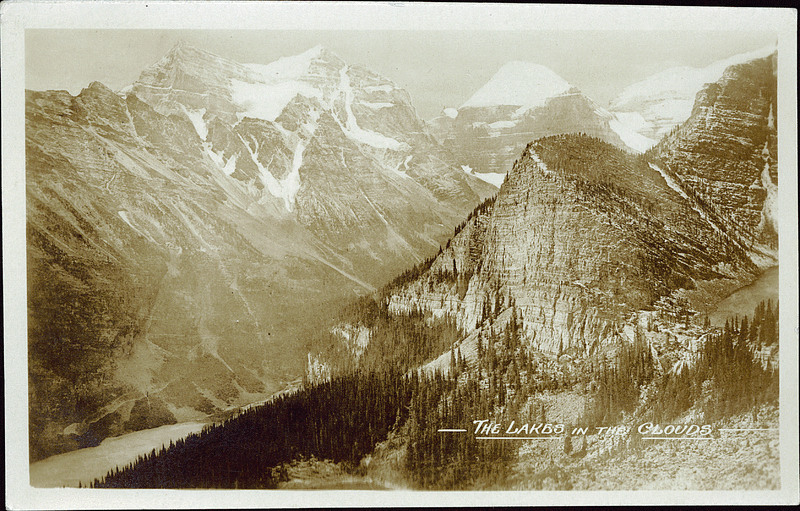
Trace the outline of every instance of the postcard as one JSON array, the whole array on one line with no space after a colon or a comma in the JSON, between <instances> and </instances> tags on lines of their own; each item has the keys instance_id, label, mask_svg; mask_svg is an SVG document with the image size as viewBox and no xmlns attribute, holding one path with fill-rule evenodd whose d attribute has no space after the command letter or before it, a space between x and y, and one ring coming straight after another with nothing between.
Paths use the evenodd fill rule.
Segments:
<instances>
[{"instance_id":1,"label":"postcard","mask_svg":"<svg viewBox=\"0 0 800 511\"><path fill-rule=\"evenodd\" d=\"M2 5L3 224L7 503L10 509L631 504L798 503L796 13L795 9L507 4L208 2L10 2Z\"/></svg>"}]
</instances>

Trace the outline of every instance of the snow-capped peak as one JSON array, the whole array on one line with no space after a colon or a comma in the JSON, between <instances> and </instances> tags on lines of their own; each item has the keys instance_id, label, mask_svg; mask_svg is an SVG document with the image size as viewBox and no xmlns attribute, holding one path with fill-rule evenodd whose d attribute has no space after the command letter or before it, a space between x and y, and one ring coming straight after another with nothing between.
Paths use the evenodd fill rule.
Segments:
<instances>
[{"instance_id":1,"label":"snow-capped peak","mask_svg":"<svg viewBox=\"0 0 800 511\"><path fill-rule=\"evenodd\" d=\"M281 58L269 64L245 64L251 75L247 80L231 80L232 100L244 110L239 115L274 121L292 99L297 95L324 100L325 79L318 75L317 65L328 66L331 78L338 77L338 69L345 68L345 63L331 51L321 45L317 45L300 54Z\"/></svg>"},{"instance_id":2,"label":"snow-capped peak","mask_svg":"<svg viewBox=\"0 0 800 511\"><path fill-rule=\"evenodd\" d=\"M772 45L754 51L736 55L713 63L703 68L698 68L683 66L670 68L655 74L641 81L627 87L611 102L611 108L615 109L644 98L678 96L689 95L692 102L696 93L706 83L715 82L721 78L726 68L733 65L768 56L775 51L776 47Z\"/></svg>"},{"instance_id":3,"label":"snow-capped peak","mask_svg":"<svg viewBox=\"0 0 800 511\"><path fill-rule=\"evenodd\" d=\"M302 53L294 56L283 57L271 63L265 65L261 64L246 64L246 67L256 73L267 82L273 82L290 80L294 80L306 75L314 62L321 60L335 60L339 64L343 64L339 58L329 50L319 44Z\"/></svg>"},{"instance_id":4,"label":"snow-capped peak","mask_svg":"<svg viewBox=\"0 0 800 511\"><path fill-rule=\"evenodd\" d=\"M562 78L545 66L523 61L511 61L502 66L493 77L460 107L477 107L506 105L517 106L524 110L541 105L549 98L567 92L572 86Z\"/></svg>"},{"instance_id":5,"label":"snow-capped peak","mask_svg":"<svg viewBox=\"0 0 800 511\"><path fill-rule=\"evenodd\" d=\"M718 81L729 66L769 56L776 51L776 46L772 45L757 50L736 55L713 63L702 68L684 66L667 69L626 87L619 95L610 102L610 108L621 122L627 124L629 128L652 139L659 139L675 126L685 121L691 114L697 92L701 90L705 84Z\"/></svg>"}]
</instances>

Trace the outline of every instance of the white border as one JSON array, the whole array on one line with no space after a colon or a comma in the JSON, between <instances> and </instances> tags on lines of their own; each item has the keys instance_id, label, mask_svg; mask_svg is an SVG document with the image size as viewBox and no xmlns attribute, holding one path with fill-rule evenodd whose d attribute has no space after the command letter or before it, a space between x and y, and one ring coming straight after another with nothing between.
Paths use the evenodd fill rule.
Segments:
<instances>
[{"instance_id":1,"label":"white border","mask_svg":"<svg viewBox=\"0 0 800 511\"><path fill-rule=\"evenodd\" d=\"M798 420L797 409L798 311L797 180L796 52L797 12L792 9L632 6L589 6L502 4L326 3L220 2L23 2L11 0L0 4L2 27L2 168L4 313L6 425L6 505L11 509L75 509L164 507L179 509L191 507L302 507L459 505L466 506L524 505L694 504L798 504ZM272 29L489 30L638 30L649 31L670 30L775 30L779 35L779 154L781 360L781 491L728 492L714 491L461 492L287 491L203 491L37 489L28 485L27 409L24 157L24 30L28 28Z\"/></svg>"}]
</instances>

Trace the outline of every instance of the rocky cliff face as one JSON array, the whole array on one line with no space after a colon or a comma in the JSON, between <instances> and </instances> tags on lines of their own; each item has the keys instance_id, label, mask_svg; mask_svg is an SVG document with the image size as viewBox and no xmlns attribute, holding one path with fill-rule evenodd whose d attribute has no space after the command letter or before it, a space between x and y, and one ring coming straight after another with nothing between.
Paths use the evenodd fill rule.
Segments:
<instances>
[{"instance_id":1,"label":"rocky cliff face","mask_svg":"<svg viewBox=\"0 0 800 511\"><path fill-rule=\"evenodd\" d=\"M680 183L716 212L723 223L763 257L769 257L777 246L776 218L773 211L777 188L777 133L774 119L777 111L776 53L770 56L728 67L719 81L709 84L699 92L690 117L683 125L663 140L651 152L665 167L675 174Z\"/></svg>"},{"instance_id":2,"label":"rocky cliff face","mask_svg":"<svg viewBox=\"0 0 800 511\"><path fill-rule=\"evenodd\" d=\"M203 417L265 397L301 375L307 358L301 340L339 302L380 285L398 269L431 253L445 240L453 225L494 188L452 166L448 153L427 134L406 93L380 76L348 65L322 48L266 66L242 65L181 44L120 95L95 82L76 96L56 91L27 93L26 128L31 453L33 458L96 443L107 435Z\"/></svg>"},{"instance_id":3,"label":"rocky cliff face","mask_svg":"<svg viewBox=\"0 0 800 511\"><path fill-rule=\"evenodd\" d=\"M572 349L582 352L617 333L617 326L631 312L650 306L660 297L678 288L693 288L698 281L746 277L756 270L747 253L716 224L697 203L687 199L642 157L630 155L594 138L576 135L543 138L528 146L509 174L490 213L474 217L449 244L424 277L391 295L390 306L397 311L406 310L413 302L458 316L464 328L475 328L485 301L494 302L500 294L504 304L512 297L523 318L535 348L551 352ZM445 272L468 281L460 286L436 276Z\"/></svg>"}]
</instances>

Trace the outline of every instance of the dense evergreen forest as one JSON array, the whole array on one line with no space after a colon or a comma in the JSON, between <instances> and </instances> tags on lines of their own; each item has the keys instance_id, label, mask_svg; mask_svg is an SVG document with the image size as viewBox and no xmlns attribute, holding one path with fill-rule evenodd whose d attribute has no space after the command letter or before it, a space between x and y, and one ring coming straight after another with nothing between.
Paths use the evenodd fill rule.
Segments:
<instances>
[{"instance_id":1,"label":"dense evergreen forest","mask_svg":"<svg viewBox=\"0 0 800 511\"><path fill-rule=\"evenodd\" d=\"M778 309L769 300L757 306L751 319L746 316L728 321L722 331L710 332L694 360L679 370L666 373L658 383L659 392L653 399L652 418L657 421L671 420L679 416L695 404L699 404L706 420L712 421L746 411L761 403L778 402L779 384L778 368L767 360L762 360L763 349L772 350L778 348Z\"/></svg>"},{"instance_id":2,"label":"dense evergreen forest","mask_svg":"<svg viewBox=\"0 0 800 511\"><path fill-rule=\"evenodd\" d=\"M385 333L371 338L369 349L374 350L360 366L271 401L147 455L91 484L98 488L274 488L287 477L284 464L301 457L327 458L357 472L361 460L392 433L404 442L403 475L412 487L423 489L503 489L522 441L485 441L474 436L472 420L487 419L502 423L547 422L546 409L535 399L540 393L583 388L592 389L582 425L616 424L624 412L648 420L673 420L694 406L703 411L708 422L778 399L778 370L759 355L778 347L778 310L771 302L759 304L752 317L735 318L722 329L708 331L695 358L677 369L659 369L644 331L638 330L632 342L620 341L610 352L587 359L579 371L569 372L557 359L530 350L512 302L510 320L499 324L500 308L486 307L487 318L477 342L477 355L469 361L453 341L444 350L435 337L444 333L422 313L391 319L373 299L359 302L374 326ZM449 351L451 360L446 370L410 371L438 351ZM440 433L440 428L464 428L469 432L458 435ZM435 343L429 352L408 345L421 341ZM645 386L653 391L643 407L640 395ZM406 333L389 335L393 327ZM443 332L457 338L455 329ZM385 354L383 370L376 369ZM413 359L402 362L408 353Z\"/></svg>"}]
</instances>

